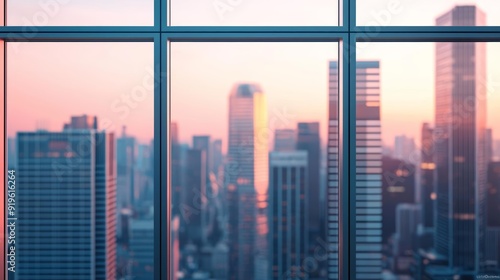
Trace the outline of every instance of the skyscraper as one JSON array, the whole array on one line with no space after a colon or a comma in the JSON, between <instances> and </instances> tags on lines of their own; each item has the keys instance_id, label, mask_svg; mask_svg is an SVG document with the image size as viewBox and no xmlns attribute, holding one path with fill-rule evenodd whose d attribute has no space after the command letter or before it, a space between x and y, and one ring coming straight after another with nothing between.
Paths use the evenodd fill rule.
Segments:
<instances>
[{"instance_id":1,"label":"skyscraper","mask_svg":"<svg viewBox=\"0 0 500 280\"><path fill-rule=\"evenodd\" d=\"M206 230L206 217L207 213L206 209L207 205L206 194L206 175L207 171L206 160L206 154L204 150L194 149L187 150L185 177L184 181L185 185L182 192L182 204L180 205L182 218L181 222L186 231L185 235L180 237L182 247L186 245L186 243L193 243L197 245L198 249L202 247L206 240L205 232Z\"/></svg>"},{"instance_id":2,"label":"skyscraper","mask_svg":"<svg viewBox=\"0 0 500 280\"><path fill-rule=\"evenodd\" d=\"M182 196L182 185L184 175L182 171L181 152L181 148L178 137L179 133L179 128L177 123L172 122L170 125L170 139L171 157L170 155L171 165L170 169L171 175L172 213L172 215L179 214L180 212L180 207Z\"/></svg>"},{"instance_id":3,"label":"skyscraper","mask_svg":"<svg viewBox=\"0 0 500 280\"><path fill-rule=\"evenodd\" d=\"M420 174L421 178L420 183L421 188L420 191L421 197L420 201L422 205L422 223L425 228L432 228L434 225L434 211L435 207L434 202L436 194L434 188L434 174L435 169L434 154L434 147L433 130L428 123L423 123L421 131L421 153Z\"/></svg>"},{"instance_id":4,"label":"skyscraper","mask_svg":"<svg viewBox=\"0 0 500 280\"><path fill-rule=\"evenodd\" d=\"M94 125L89 127L66 125L63 132L17 132L18 172L23 175L18 177L18 219L23 221L18 224L17 234L18 262L17 280L46 279L116 279L116 260L115 229L116 177L114 138L112 134L97 130L97 120Z\"/></svg>"},{"instance_id":5,"label":"skyscraper","mask_svg":"<svg viewBox=\"0 0 500 280\"><path fill-rule=\"evenodd\" d=\"M325 221L320 200L320 149L321 151L319 124L318 122L301 122L297 124L297 150L308 152L307 153L308 183L307 181L308 189L308 205L315 205L315 207L310 207L308 216L309 226L308 224L309 234L311 244L317 244L317 237L325 238L320 235L320 230L326 228L321 226L321 221Z\"/></svg>"},{"instance_id":6,"label":"skyscraper","mask_svg":"<svg viewBox=\"0 0 500 280\"><path fill-rule=\"evenodd\" d=\"M486 128L486 90L484 80L486 76L485 43L463 42L457 43L441 42L436 44L436 69L435 135L436 185L437 197L435 246L438 253L446 257L448 261L448 268L459 274L469 274L479 272L483 261L485 216L484 207L486 188L485 134ZM457 6L436 19L436 26L466 26L485 25L485 14L474 6Z\"/></svg>"},{"instance_id":7,"label":"skyscraper","mask_svg":"<svg viewBox=\"0 0 500 280\"><path fill-rule=\"evenodd\" d=\"M274 132L274 151L292 151L296 149L296 131L292 129L276 129Z\"/></svg>"},{"instance_id":8,"label":"skyscraper","mask_svg":"<svg viewBox=\"0 0 500 280\"><path fill-rule=\"evenodd\" d=\"M141 280L150 280L154 279L154 224L153 217L151 216L146 218L132 219L130 221L130 252L132 267L131 271L134 279Z\"/></svg>"},{"instance_id":9,"label":"skyscraper","mask_svg":"<svg viewBox=\"0 0 500 280\"><path fill-rule=\"evenodd\" d=\"M381 168L382 160L381 126L380 117L380 67L378 61L359 61L355 64L357 68L356 87L356 192L356 246L356 270L358 278L369 279L382 279L382 246L381 242L382 232L382 172ZM335 60L330 63L329 79L330 83L329 98L329 130L328 153L328 205L327 210L328 216L327 241L338 248L338 144L338 105L338 64ZM330 279L338 279L338 254L330 254L328 271Z\"/></svg>"},{"instance_id":10,"label":"skyscraper","mask_svg":"<svg viewBox=\"0 0 500 280\"><path fill-rule=\"evenodd\" d=\"M205 152L206 162L205 164L207 168L206 177L207 175L207 181L209 181L208 179L209 173L213 170L213 166L212 165L214 161L213 158L212 148L212 144L210 138L210 136L206 135L197 135L193 136L193 149L203 150Z\"/></svg>"},{"instance_id":11,"label":"skyscraper","mask_svg":"<svg viewBox=\"0 0 500 280\"><path fill-rule=\"evenodd\" d=\"M308 167L308 159L306 151L286 151L284 152L274 152L270 153L269 160L270 167L269 174L269 200L270 204L269 211L269 249L270 265L271 269L269 279L307 279L304 274L305 272L302 266L303 262L308 255L308 224L307 213L310 209L316 207L307 205L308 201L307 197L309 189L307 177Z\"/></svg>"},{"instance_id":12,"label":"skyscraper","mask_svg":"<svg viewBox=\"0 0 500 280\"><path fill-rule=\"evenodd\" d=\"M396 211L396 227L394 251L396 272L403 274L409 274L410 270L410 265L415 255L414 246L416 238L417 227L421 222L421 205L402 203L397 206Z\"/></svg>"},{"instance_id":13,"label":"skyscraper","mask_svg":"<svg viewBox=\"0 0 500 280\"><path fill-rule=\"evenodd\" d=\"M382 218L383 222L382 227L382 240L384 243L388 243L389 238L396 232L396 210L399 204L411 204L415 202L415 166L405 162L404 160L387 157L382 157Z\"/></svg>"},{"instance_id":14,"label":"skyscraper","mask_svg":"<svg viewBox=\"0 0 500 280\"><path fill-rule=\"evenodd\" d=\"M253 84L237 84L233 88L229 97L229 117L228 162L225 172L227 180L228 230L229 258L229 273L230 279L254 279L254 271L256 271L256 258L262 259L267 253L266 239L267 229L267 215L268 163L268 132L267 103L265 95L259 85Z\"/></svg>"},{"instance_id":15,"label":"skyscraper","mask_svg":"<svg viewBox=\"0 0 500 280\"><path fill-rule=\"evenodd\" d=\"M500 162L490 162L488 166L488 184L487 207L486 216L487 214L487 221L486 225L489 227L495 227L500 229L500 176Z\"/></svg>"},{"instance_id":16,"label":"skyscraper","mask_svg":"<svg viewBox=\"0 0 500 280\"><path fill-rule=\"evenodd\" d=\"M134 206L135 200L138 196L138 191L135 185L135 163L137 155L136 140L134 137L127 135L126 131L126 127L122 127L122 135L117 140L116 146L117 152L117 191L118 195L117 200L118 211L125 207L129 207L130 208Z\"/></svg>"},{"instance_id":17,"label":"skyscraper","mask_svg":"<svg viewBox=\"0 0 500 280\"><path fill-rule=\"evenodd\" d=\"M222 167L224 162L223 161L222 144L222 140L220 139L215 139L212 143L212 154L213 152L212 158L212 162L211 164L212 168L211 172L213 172L216 177L217 178L222 171L221 168Z\"/></svg>"},{"instance_id":18,"label":"skyscraper","mask_svg":"<svg viewBox=\"0 0 500 280\"><path fill-rule=\"evenodd\" d=\"M405 135L400 135L395 137L394 144L394 158L402 160L406 162L413 163L414 163L418 155L416 148L415 143L413 138L410 138Z\"/></svg>"}]
</instances>

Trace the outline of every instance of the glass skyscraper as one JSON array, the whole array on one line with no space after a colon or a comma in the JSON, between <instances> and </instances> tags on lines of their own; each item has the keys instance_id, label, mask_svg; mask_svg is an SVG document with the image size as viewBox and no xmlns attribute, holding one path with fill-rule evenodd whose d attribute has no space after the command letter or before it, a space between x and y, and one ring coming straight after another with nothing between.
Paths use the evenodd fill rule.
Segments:
<instances>
[{"instance_id":1,"label":"glass skyscraper","mask_svg":"<svg viewBox=\"0 0 500 280\"><path fill-rule=\"evenodd\" d=\"M309 226L308 211L312 208L308 204L309 187L308 182L308 157L306 151L284 151L280 152L271 152L269 158L270 168L269 211L270 215L269 240L269 256L271 260L271 274L269 279L306 279L302 266L307 255L308 245L308 236Z\"/></svg>"},{"instance_id":2,"label":"glass skyscraper","mask_svg":"<svg viewBox=\"0 0 500 280\"><path fill-rule=\"evenodd\" d=\"M382 279L382 197L381 193L382 181L382 155L380 109L380 67L378 61L357 61L356 66L356 188L356 201L355 210L356 234L354 238L356 249L356 278L361 279ZM337 61L331 61L329 67L329 80L330 84L329 101L328 179L327 236L329 244L335 244L334 248L338 250L338 164L339 135L338 130L338 97L339 93L338 86L338 65ZM338 279L338 256L337 252L330 254L328 266L329 279Z\"/></svg>"},{"instance_id":3,"label":"glass skyscraper","mask_svg":"<svg viewBox=\"0 0 500 280\"><path fill-rule=\"evenodd\" d=\"M115 212L116 188L115 151L113 134L97 130L97 120L94 125L82 126L88 118L83 117L65 126L64 131L58 132L37 131L33 132L17 132L18 173L24 175L18 177L18 213L19 225L17 245L19 252L17 280L45 279L49 280L62 279L116 279L116 273L116 234L115 230L116 220Z\"/></svg>"},{"instance_id":4,"label":"glass skyscraper","mask_svg":"<svg viewBox=\"0 0 500 280\"><path fill-rule=\"evenodd\" d=\"M258 278L256 272L265 272L267 259L267 211L268 167L268 129L267 104L266 97L258 84L236 84L229 97L229 121L228 162L225 172L227 183L228 227L229 259L229 278L242 280Z\"/></svg>"},{"instance_id":5,"label":"glass skyscraper","mask_svg":"<svg viewBox=\"0 0 500 280\"><path fill-rule=\"evenodd\" d=\"M455 43L441 42L436 44L435 115L435 131L436 188L437 196L435 245L437 253L447 258L449 270L456 274L467 274L479 272L483 263L484 253L485 204L487 163L485 155L486 109L486 47L485 43L465 42ZM474 6L457 6L436 19L436 26L472 26L485 24L485 14Z\"/></svg>"}]
</instances>

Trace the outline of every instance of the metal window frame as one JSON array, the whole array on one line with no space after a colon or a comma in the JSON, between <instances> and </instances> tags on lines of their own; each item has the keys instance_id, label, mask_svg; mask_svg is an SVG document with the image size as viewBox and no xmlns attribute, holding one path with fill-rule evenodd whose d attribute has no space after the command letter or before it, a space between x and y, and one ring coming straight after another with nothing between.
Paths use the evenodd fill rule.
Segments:
<instances>
[{"instance_id":1,"label":"metal window frame","mask_svg":"<svg viewBox=\"0 0 500 280\"><path fill-rule=\"evenodd\" d=\"M167 0L154 0L154 26L46 26L40 27L0 26L0 40L9 42L154 42L154 76L155 80L154 97L154 151L156 155L154 165L154 207L159 210L155 216L154 239L155 248L154 267L155 279L170 279L169 271L170 237L170 191L168 165L169 146L170 86L168 82L170 57L169 48L171 42L338 42L339 78L339 212L339 279L355 279L355 223L351 221L351 217L355 217L356 194L354 185L355 181L355 164L356 108L355 104L356 76L356 42L418 42L463 41L500 42L500 26L461 27L455 26L444 27L424 26L356 26L356 0L338 0L339 9L339 26L232 26L228 27L204 26L169 26L170 10ZM4 148L4 162L6 162L6 150L5 139L1 138ZM6 109L4 105L4 131L6 126ZM4 85L4 101L6 101L6 86ZM7 70L4 58L4 76ZM4 1L4 13L8 12ZM3 275L7 268L3 263Z\"/></svg>"}]
</instances>

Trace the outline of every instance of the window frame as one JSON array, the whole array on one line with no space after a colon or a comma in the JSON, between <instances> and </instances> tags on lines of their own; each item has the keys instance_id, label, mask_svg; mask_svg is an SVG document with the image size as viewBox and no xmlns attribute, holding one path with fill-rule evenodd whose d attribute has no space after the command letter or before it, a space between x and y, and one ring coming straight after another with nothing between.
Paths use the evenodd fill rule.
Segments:
<instances>
[{"instance_id":1,"label":"window frame","mask_svg":"<svg viewBox=\"0 0 500 280\"><path fill-rule=\"evenodd\" d=\"M170 118L170 86L169 82L170 42L338 42L339 80L339 225L339 279L355 279L355 247L354 238L356 232L355 223L350 221L350 217L355 217L356 194L354 185L356 165L355 151L356 141L356 42L463 42L500 42L500 26L371 26L356 26L356 0L338 0L338 26L172 26L168 25L171 11L167 0L154 0L154 26L1 26L0 27L0 39L3 43L16 42L154 42L154 76L155 80L154 95L154 151L156 155L154 165L154 206L157 213L154 218L154 248L154 267L155 279L170 279L170 184L170 174L167 170L169 165L170 133L169 128ZM6 125L6 48L4 48L4 90L2 111L4 118L4 132ZM6 162L5 133L0 140L4 147L4 162ZM7 275L6 263L0 266L3 275ZM4 0L4 25L7 11L6 0ZM4 234L6 220L4 215L2 235ZM5 207L3 198L0 204ZM5 176L5 168L1 175Z\"/></svg>"}]
</instances>

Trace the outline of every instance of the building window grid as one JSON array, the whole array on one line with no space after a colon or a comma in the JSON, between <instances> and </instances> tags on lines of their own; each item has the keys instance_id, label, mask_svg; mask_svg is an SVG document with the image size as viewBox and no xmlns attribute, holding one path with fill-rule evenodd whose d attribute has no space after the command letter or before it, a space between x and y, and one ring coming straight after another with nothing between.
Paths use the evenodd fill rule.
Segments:
<instances>
[{"instance_id":1,"label":"building window grid","mask_svg":"<svg viewBox=\"0 0 500 280\"><path fill-rule=\"evenodd\" d=\"M2 43L17 42L154 42L155 79L154 102L155 154L161 155L155 159L155 207L161 215L155 215L155 248L162 248L155 250L155 279L169 279L170 216L167 197L170 190L162 186L169 186L167 168L169 148L168 133L169 86L168 82L169 64L169 42L338 42L339 66L338 76L339 100L339 143L338 147L339 171L339 222L338 242L348 246L339 246L339 272L338 279L355 279L355 245L352 237L356 236L356 226L351 218L356 216L355 210L356 192L355 184L356 178L356 107L356 42L500 42L500 26L356 26L356 0L338 0L338 26L232 26L228 27L206 26L169 26L170 11L167 0L154 0L154 26L5 26L5 22L7 7L4 1L3 26L0 26L0 39ZM4 59L4 79L7 72L5 60L5 48L2 48ZM6 274L6 268L4 263L1 267ZM4 87L4 101L7 94ZM5 138L1 140L5 147ZM5 106L2 113L5 117Z\"/></svg>"}]
</instances>

